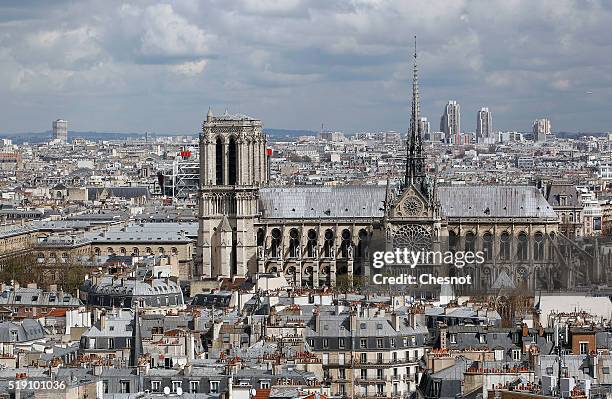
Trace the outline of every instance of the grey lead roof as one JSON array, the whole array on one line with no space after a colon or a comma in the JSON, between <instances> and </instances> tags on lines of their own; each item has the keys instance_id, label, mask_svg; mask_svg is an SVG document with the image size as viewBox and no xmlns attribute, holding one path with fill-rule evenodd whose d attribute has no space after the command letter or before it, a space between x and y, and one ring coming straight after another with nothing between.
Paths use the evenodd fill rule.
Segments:
<instances>
[{"instance_id":1,"label":"grey lead roof","mask_svg":"<svg viewBox=\"0 0 612 399\"><path fill-rule=\"evenodd\" d=\"M43 306L66 307L75 307L82 306L83 304L80 299L72 296L71 294L63 292L46 292L41 289L20 287L13 290L5 290L0 293L0 305L7 306L13 306L17 305L26 306Z\"/></svg>"},{"instance_id":2,"label":"grey lead roof","mask_svg":"<svg viewBox=\"0 0 612 399\"><path fill-rule=\"evenodd\" d=\"M321 186L269 187L260 189L260 205L264 219L289 219L300 218L304 219L347 218L380 218L384 217L383 204L386 190L385 186L363 185L361 186L339 186L333 187ZM438 186L438 193L443 215L447 217L480 218L528 217L557 219L557 215L535 186Z\"/></svg>"},{"instance_id":3,"label":"grey lead roof","mask_svg":"<svg viewBox=\"0 0 612 399\"><path fill-rule=\"evenodd\" d=\"M439 186L438 195L442 208L443 214L448 217L463 217L482 218L491 217L495 218L512 217L557 218L556 214L538 189L532 186Z\"/></svg>"},{"instance_id":4,"label":"grey lead roof","mask_svg":"<svg viewBox=\"0 0 612 399\"><path fill-rule=\"evenodd\" d=\"M263 218L277 218L284 219L303 218L307 219L330 218L353 218L357 217L366 218L380 218L384 217L383 208L383 202L385 194L385 186L339 186L335 187L319 186L285 187L269 187L260 189L260 205L263 212Z\"/></svg>"},{"instance_id":5,"label":"grey lead roof","mask_svg":"<svg viewBox=\"0 0 612 399\"><path fill-rule=\"evenodd\" d=\"M20 324L12 322L6 321L0 323L0 342L4 343L15 342L28 342L44 338L44 332L42 326L39 321L31 319L24 319Z\"/></svg>"}]
</instances>

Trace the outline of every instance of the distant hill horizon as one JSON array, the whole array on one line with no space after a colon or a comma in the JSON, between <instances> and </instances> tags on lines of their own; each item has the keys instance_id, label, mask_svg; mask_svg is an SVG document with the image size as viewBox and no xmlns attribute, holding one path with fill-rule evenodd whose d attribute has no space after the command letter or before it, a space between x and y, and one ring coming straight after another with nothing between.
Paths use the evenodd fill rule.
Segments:
<instances>
[{"instance_id":1,"label":"distant hill horizon","mask_svg":"<svg viewBox=\"0 0 612 399\"><path fill-rule=\"evenodd\" d=\"M132 138L139 138L145 136L145 132L109 132L87 131L68 131L68 139L81 138L94 141L105 140L124 140ZM25 142L38 143L49 141L52 135L52 131L45 131L43 132L1 133L0 138L6 138L10 139L16 144L20 144ZM279 141L285 139L295 138L301 136L317 136L319 132L310 130L300 129L290 129L264 128L264 132L274 141ZM607 134L606 132L554 132L555 136L562 138L574 138L582 136L603 136ZM198 133L153 133L149 132L149 137L153 138L157 137L180 136L194 136Z\"/></svg>"},{"instance_id":2,"label":"distant hill horizon","mask_svg":"<svg viewBox=\"0 0 612 399\"><path fill-rule=\"evenodd\" d=\"M110 132L88 131L72 131L68 130L68 141L77 138L81 138L89 140L121 140L144 137L146 132ZM5 138L10 139L16 144L20 144L25 142L34 143L39 143L49 141L52 136L52 131L37 132L5 133L0 133L0 138ZM279 129L265 128L264 132L275 139L281 139L287 137L296 137L304 135L317 135L318 132L308 130L290 129ZM149 137L153 138L157 137L180 136L194 136L198 133L153 133L149 132Z\"/></svg>"}]
</instances>

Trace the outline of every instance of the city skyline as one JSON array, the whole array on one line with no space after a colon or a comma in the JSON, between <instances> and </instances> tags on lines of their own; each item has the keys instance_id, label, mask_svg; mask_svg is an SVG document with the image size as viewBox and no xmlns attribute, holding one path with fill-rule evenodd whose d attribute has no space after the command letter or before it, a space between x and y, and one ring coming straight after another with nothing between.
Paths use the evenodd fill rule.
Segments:
<instances>
[{"instance_id":1,"label":"city skyline","mask_svg":"<svg viewBox=\"0 0 612 399\"><path fill-rule=\"evenodd\" d=\"M545 117L554 121L555 131L609 132L612 121L606 108L612 98L612 78L607 71L612 59L603 40L612 8L601 1L578 5L570 2L519 2L509 5L499 1L482 8L477 1L453 2L445 5L410 2L275 2L231 1L219 7L212 1L74 3L4 2L0 7L3 17L0 29L3 76L0 82L5 133L49 130L49 121L62 117L77 131L151 131L159 133L194 133L210 106L219 113L226 109L260 118L266 127L317 130L322 123L331 129L350 132L369 130L408 130L410 109L410 72L412 36L419 36L421 84L429 89L422 99L422 115L435 122L448 99L458 100L467 116L486 106L495 114L495 129L529 131L534 118ZM476 130L472 116L463 130ZM481 24L484 19L496 24Z\"/></svg>"},{"instance_id":2,"label":"city skyline","mask_svg":"<svg viewBox=\"0 0 612 399\"><path fill-rule=\"evenodd\" d=\"M607 109L612 98L611 53L607 51L612 5L602 1L370 0L5 0L0 3L0 227L0 398L201 399L303 399L612 398L612 117Z\"/></svg>"}]
</instances>

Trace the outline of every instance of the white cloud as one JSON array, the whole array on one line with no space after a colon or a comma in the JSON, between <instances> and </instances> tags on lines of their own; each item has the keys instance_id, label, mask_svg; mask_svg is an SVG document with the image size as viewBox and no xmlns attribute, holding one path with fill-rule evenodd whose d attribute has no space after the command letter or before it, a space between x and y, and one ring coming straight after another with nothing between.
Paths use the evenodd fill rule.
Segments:
<instances>
[{"instance_id":1,"label":"white cloud","mask_svg":"<svg viewBox=\"0 0 612 399\"><path fill-rule=\"evenodd\" d=\"M207 38L203 30L196 26L190 23L183 17L175 13L171 5L167 4L160 4L147 7L144 11L141 22L143 30L140 37L140 52L146 56L202 56L208 51Z\"/></svg>"},{"instance_id":2,"label":"white cloud","mask_svg":"<svg viewBox=\"0 0 612 399\"><path fill-rule=\"evenodd\" d=\"M547 113L556 125L570 129L582 119L568 117L564 107L597 109L612 102L612 56L607 39L612 33L612 9L601 0L579 3L568 0L504 0L494 1L440 0L435 2L411 0L107 0L61 3L48 2L34 10L25 6L7 11L0 2L0 15L15 15L12 21L0 22L0 104L8 117L5 125L15 130L27 130L20 124L59 105L79 109L84 106L80 98L91 95L91 109L120 109L127 104L134 115L157 115L150 121L167 130L194 128L202 116L202 102L223 108L235 105L243 112L263 118L267 126L312 127L315 119L324 119L327 125L340 129L405 128L410 96L412 37L416 32L419 40L419 63L424 114L434 121L439 118L442 103L451 98L460 100L468 129L476 118L469 115L481 106L493 106L496 127L518 129L537 114ZM596 88L600 104L571 104L558 92L585 92ZM125 130L139 129L144 118L135 118ZM100 123L117 118L100 113ZM26 111L17 104L34 104ZM108 103L102 104L95 96L104 97ZM150 112L163 105L163 113Z\"/></svg>"},{"instance_id":3,"label":"white cloud","mask_svg":"<svg viewBox=\"0 0 612 399\"><path fill-rule=\"evenodd\" d=\"M98 41L98 33L97 28L87 25L72 27L61 26L55 29L38 31L27 34L11 48L12 55L20 62L29 64L36 63L46 63L52 68L75 70L87 68L90 64L95 64L102 54Z\"/></svg>"},{"instance_id":4,"label":"white cloud","mask_svg":"<svg viewBox=\"0 0 612 399\"><path fill-rule=\"evenodd\" d=\"M201 74L204 70L208 62L207 60L201 60L197 61L187 62L180 64L176 65L172 65L170 68L173 72L180 75L191 76L195 76Z\"/></svg>"}]
</instances>

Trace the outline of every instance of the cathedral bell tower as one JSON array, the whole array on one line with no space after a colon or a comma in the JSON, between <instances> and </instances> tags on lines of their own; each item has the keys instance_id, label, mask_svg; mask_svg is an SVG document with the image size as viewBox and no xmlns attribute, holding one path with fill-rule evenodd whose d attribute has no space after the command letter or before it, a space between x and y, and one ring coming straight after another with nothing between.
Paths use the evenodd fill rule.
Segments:
<instances>
[{"instance_id":1,"label":"cathedral bell tower","mask_svg":"<svg viewBox=\"0 0 612 399\"><path fill-rule=\"evenodd\" d=\"M268 181L268 161L265 154L266 140L261 121L242 115L231 115L226 112L222 115L216 116L209 110L199 138L200 164L200 184L198 193L199 217L199 225L194 277L202 279L225 277L245 277L249 271L256 271L256 245L253 225L257 214L257 201L259 187Z\"/></svg>"}]
</instances>

